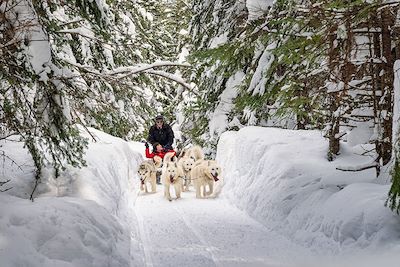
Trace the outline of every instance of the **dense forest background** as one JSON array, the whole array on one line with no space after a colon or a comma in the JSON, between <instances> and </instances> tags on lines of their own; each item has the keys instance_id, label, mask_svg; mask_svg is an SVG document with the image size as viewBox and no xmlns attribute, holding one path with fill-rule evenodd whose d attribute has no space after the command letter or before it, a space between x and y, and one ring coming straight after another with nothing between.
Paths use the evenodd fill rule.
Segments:
<instances>
[{"instance_id":1,"label":"dense forest background","mask_svg":"<svg viewBox=\"0 0 400 267\"><path fill-rule=\"evenodd\" d=\"M355 171L367 168L376 168L377 177L389 172L393 183L388 199L388 205L397 212L400 191L399 116L398 107L400 84L400 41L400 20L399 1L363 1L327 0L319 1L279 0L273 1L195 0L157 1L99 0L47 1L25 0L3 0L0 5L0 119L2 139L12 139L16 136L26 145L34 160L37 172L36 179L40 181L41 169L49 164L54 167L56 177L65 165L81 166L85 164L83 156L87 141L78 133L86 127L94 127L118 137L134 140L143 138L156 113L163 113L171 124L179 125L182 133L178 141L178 148L193 142L206 146L212 158L220 135L227 130L237 130L247 125L268 126L302 130L317 129L323 132L328 141L326 159L332 161L340 154L340 143L365 144L366 165L348 167L345 171ZM7 158L7 151L1 151L3 158Z\"/></svg>"}]
</instances>

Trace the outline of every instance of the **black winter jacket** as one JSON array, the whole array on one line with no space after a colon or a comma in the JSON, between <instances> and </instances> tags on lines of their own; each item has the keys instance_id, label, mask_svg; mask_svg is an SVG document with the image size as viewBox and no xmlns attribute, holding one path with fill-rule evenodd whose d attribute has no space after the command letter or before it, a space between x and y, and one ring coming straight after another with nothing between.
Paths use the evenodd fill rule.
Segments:
<instances>
[{"instance_id":1,"label":"black winter jacket","mask_svg":"<svg viewBox=\"0 0 400 267\"><path fill-rule=\"evenodd\" d=\"M152 144L156 142L160 143L164 148L172 149L172 145L174 137L174 134L172 129L169 125L164 123L161 129L158 129L156 125L151 126L150 130L149 131L148 141Z\"/></svg>"}]
</instances>

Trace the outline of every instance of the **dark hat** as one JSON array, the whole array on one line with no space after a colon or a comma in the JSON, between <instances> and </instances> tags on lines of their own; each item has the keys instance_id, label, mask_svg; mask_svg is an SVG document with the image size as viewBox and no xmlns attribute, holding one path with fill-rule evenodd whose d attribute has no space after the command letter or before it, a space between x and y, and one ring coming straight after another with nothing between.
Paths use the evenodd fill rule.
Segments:
<instances>
[{"instance_id":1,"label":"dark hat","mask_svg":"<svg viewBox=\"0 0 400 267\"><path fill-rule=\"evenodd\" d=\"M155 118L155 120L163 120L164 122L164 117L161 115L157 115Z\"/></svg>"},{"instance_id":2,"label":"dark hat","mask_svg":"<svg viewBox=\"0 0 400 267\"><path fill-rule=\"evenodd\" d=\"M157 151L157 146L161 144L158 142L156 142L152 144L153 148L153 152Z\"/></svg>"}]
</instances>

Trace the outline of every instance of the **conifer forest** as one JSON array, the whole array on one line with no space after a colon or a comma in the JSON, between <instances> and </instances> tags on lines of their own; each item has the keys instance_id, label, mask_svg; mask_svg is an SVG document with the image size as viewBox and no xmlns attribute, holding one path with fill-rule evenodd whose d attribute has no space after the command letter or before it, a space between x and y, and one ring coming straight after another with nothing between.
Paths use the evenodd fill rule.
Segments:
<instances>
[{"instance_id":1,"label":"conifer forest","mask_svg":"<svg viewBox=\"0 0 400 267\"><path fill-rule=\"evenodd\" d=\"M43 167L51 166L57 175L68 166L81 167L86 166L84 154L89 140L79 133L87 128L92 127L126 140L139 141L146 137L148 126L157 114L163 113L171 125L179 125L181 134L176 147L181 148L190 143L200 144L207 149L209 157L214 158L219 138L224 132L250 126L273 127L296 130L320 130L327 141L325 159L333 162L341 152L341 143L354 141L368 145L364 152L369 161L359 166L348 166L342 170L356 172L371 168L376 170L376 176L389 175L391 186L385 204L398 214L400 207L400 1L380 0L290 0L260 1L226 0L69 0L0 0L0 139L16 136L23 142L34 162L36 183L40 183ZM0 147L2 161L10 156ZM0 184L0 189L6 189L5 181Z\"/></svg>"}]
</instances>

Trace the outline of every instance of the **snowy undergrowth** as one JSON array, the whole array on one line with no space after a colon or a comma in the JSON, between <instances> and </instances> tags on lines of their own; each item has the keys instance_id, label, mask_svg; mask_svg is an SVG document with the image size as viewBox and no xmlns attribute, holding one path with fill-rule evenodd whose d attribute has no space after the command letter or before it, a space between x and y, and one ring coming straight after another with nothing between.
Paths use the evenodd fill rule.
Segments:
<instances>
[{"instance_id":1,"label":"snowy undergrowth","mask_svg":"<svg viewBox=\"0 0 400 267\"><path fill-rule=\"evenodd\" d=\"M134 183L137 167L142 158L141 154L134 151L127 142L90 128L97 141L90 140L86 156L87 166L81 169L67 168L56 180L50 168L44 170L42 182L37 190L38 194L33 203L28 200L32 187L33 175L32 160L20 143L14 142L2 142L2 148L16 163L4 159L2 176L12 178L8 185L14 188L0 195L0 257L2 266L125 266L140 265L142 261L137 236L136 219L132 209L137 190Z\"/></svg>"},{"instance_id":2,"label":"snowy undergrowth","mask_svg":"<svg viewBox=\"0 0 400 267\"><path fill-rule=\"evenodd\" d=\"M248 213L269 228L280 233L320 254L327 256L359 254L383 255L381 251L400 251L400 220L384 204L390 186L376 183L375 170L371 169L358 172L345 172L336 170L336 166L352 166L370 162L368 157L356 155L365 151L359 146L351 147L342 143L341 155L334 162L327 162L326 157L327 142L318 131L295 131L272 128L246 127L237 132L227 132L222 135L218 146L217 159L221 164L224 174L224 185L221 195L226 197L234 204ZM389 255L399 255L393 252Z\"/></svg>"}]
</instances>

